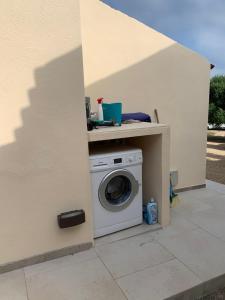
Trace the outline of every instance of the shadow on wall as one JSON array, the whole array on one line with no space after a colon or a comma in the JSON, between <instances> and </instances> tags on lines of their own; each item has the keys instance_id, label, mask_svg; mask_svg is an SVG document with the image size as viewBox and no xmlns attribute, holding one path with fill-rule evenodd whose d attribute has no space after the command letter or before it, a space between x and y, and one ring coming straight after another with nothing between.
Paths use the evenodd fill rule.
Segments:
<instances>
[{"instance_id":1,"label":"shadow on wall","mask_svg":"<svg viewBox=\"0 0 225 300\"><path fill-rule=\"evenodd\" d=\"M30 106L22 111L23 126L16 131L16 142L0 147L0 204L5 208L0 210L0 241L4 243L4 247L1 251L0 264L7 259L11 261L72 245L84 243L91 240L91 221L89 202L88 152L84 101L83 72L81 47L63 56L54 60L35 71L35 78L36 86L29 91ZM156 54L141 62L97 82L86 89L86 95L93 97L101 96L122 100L128 111L140 111L149 112L155 107L159 108L161 121L181 127L188 119L193 110L187 102L192 96L196 98L196 90L199 91L199 83L196 79L196 70L188 60L190 55L176 46L172 46ZM77 208L83 208L87 213L87 222L80 227L74 229L61 232L56 225L56 215L60 212ZM179 141L183 146L184 153L182 159L188 156L188 145L200 137L194 132L188 140L183 132L183 136ZM204 114L202 107L203 102L199 101L195 106L196 111L199 104L202 115L192 116L192 126L198 124ZM193 164L203 157L199 151L188 164ZM181 104L176 109L176 117L181 111L183 116L174 118L174 104L179 100Z\"/></svg>"},{"instance_id":2,"label":"shadow on wall","mask_svg":"<svg viewBox=\"0 0 225 300\"><path fill-rule=\"evenodd\" d=\"M199 84L204 76L200 77L198 71L202 74L202 69L198 70L198 66L206 65L206 61L197 54L191 52L178 44L173 44L134 64L117 72L86 86L85 94L92 96L92 103L95 107L95 99L101 96L107 99L123 101L125 112L129 111L133 112L146 109L150 111L154 109L156 104L162 107L162 113L166 118L160 122L165 122L168 115L167 111L163 112L167 108L173 112L175 108L170 106L178 101L181 103L193 92L196 97L196 90L199 90ZM93 78L88 78L89 69L93 72L94 67L97 63L94 58L89 60L85 70L88 79L90 82ZM107 64L98 66L103 68L102 73L107 73ZM185 108L177 106L176 109L183 111ZM114 64L111 61L109 65ZM101 74L101 69L99 73Z\"/></svg>"},{"instance_id":3,"label":"shadow on wall","mask_svg":"<svg viewBox=\"0 0 225 300\"><path fill-rule=\"evenodd\" d=\"M84 105L83 72L81 47L65 55L54 60L42 67L36 69L34 73L36 86L29 91L30 106L22 111L23 126L15 131L16 139L13 143L0 147L0 201L1 205L0 216L0 241L4 243L4 248L1 253L2 258L6 251L8 257L15 255L15 251L22 254L26 257L34 254L27 243L35 237L31 244L35 244L34 250L38 253L48 251L48 247L65 247L69 244L75 244L82 241L75 241L74 232L78 233L82 228L64 232L61 242L57 240L59 230L56 225L56 215L60 212L71 209L82 208L86 209L88 204L87 193L87 186L88 182L87 173L88 162L87 157L86 122ZM76 177L79 171L79 178Z\"/></svg>"},{"instance_id":4,"label":"shadow on wall","mask_svg":"<svg viewBox=\"0 0 225 300\"><path fill-rule=\"evenodd\" d=\"M103 97L112 101L123 101L123 112L144 112L150 114L154 122L154 109L158 108L160 123L170 124L171 130L171 167L179 170L179 183L180 187L196 185L204 183L205 179L205 167L206 129L207 123L209 67L207 61L191 51L188 50L178 44L175 44L155 53L151 56L127 68L91 84L85 87L85 93L92 98L92 105L94 110L96 108L95 99ZM89 69L93 71L94 67L97 63L94 58L90 57L85 70L88 79L91 83L92 78L88 78ZM197 166L190 171L190 165ZM99 74L104 73L104 69L100 69ZM108 71L107 64L103 66ZM109 65L114 64L110 60Z\"/></svg>"}]
</instances>

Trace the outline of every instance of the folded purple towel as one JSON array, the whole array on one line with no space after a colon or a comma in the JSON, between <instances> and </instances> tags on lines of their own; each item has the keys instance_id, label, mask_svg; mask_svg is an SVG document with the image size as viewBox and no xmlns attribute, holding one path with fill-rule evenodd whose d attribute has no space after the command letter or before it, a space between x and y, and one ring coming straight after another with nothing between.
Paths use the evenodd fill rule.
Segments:
<instances>
[{"instance_id":1,"label":"folded purple towel","mask_svg":"<svg viewBox=\"0 0 225 300\"><path fill-rule=\"evenodd\" d=\"M142 122L151 122L151 118L150 115L140 112L136 112L138 113L128 113L122 114L122 123L123 121L132 120L138 120Z\"/></svg>"}]
</instances>

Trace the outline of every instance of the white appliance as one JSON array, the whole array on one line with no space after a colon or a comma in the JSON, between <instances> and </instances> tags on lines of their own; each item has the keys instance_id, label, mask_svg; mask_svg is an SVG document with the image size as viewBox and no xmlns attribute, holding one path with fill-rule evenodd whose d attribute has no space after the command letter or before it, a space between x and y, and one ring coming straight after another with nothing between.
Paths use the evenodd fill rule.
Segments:
<instances>
[{"instance_id":1,"label":"white appliance","mask_svg":"<svg viewBox=\"0 0 225 300\"><path fill-rule=\"evenodd\" d=\"M127 148L117 148L113 150L108 150L92 151L90 154L90 167L92 186L92 196L94 223L94 236L98 237L127 228L142 223L142 153L141 149Z\"/></svg>"}]
</instances>

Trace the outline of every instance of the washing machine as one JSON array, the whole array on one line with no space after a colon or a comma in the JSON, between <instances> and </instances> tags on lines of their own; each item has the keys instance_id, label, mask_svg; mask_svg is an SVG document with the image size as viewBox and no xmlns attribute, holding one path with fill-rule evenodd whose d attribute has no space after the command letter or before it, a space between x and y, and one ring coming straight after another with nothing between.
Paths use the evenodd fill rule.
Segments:
<instances>
[{"instance_id":1,"label":"washing machine","mask_svg":"<svg viewBox=\"0 0 225 300\"><path fill-rule=\"evenodd\" d=\"M113 149L95 149L90 152L90 167L92 187L93 221L94 219L94 236L98 237L118 231L142 223L142 163L143 161L141 149L124 147L117 147Z\"/></svg>"}]
</instances>

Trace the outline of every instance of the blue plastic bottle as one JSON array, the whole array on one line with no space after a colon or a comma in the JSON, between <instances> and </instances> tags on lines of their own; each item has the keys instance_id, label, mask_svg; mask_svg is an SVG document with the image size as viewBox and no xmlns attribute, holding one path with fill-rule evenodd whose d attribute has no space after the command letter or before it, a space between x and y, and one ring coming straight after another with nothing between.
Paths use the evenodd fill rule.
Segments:
<instances>
[{"instance_id":1,"label":"blue plastic bottle","mask_svg":"<svg viewBox=\"0 0 225 300\"><path fill-rule=\"evenodd\" d=\"M157 204L153 198L151 198L150 202L148 202L144 208L144 218L147 224L152 225L157 223L158 221L158 211Z\"/></svg>"}]
</instances>

